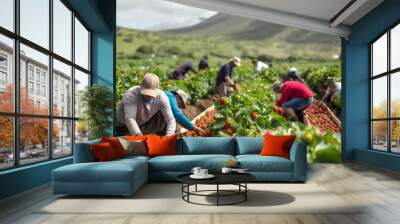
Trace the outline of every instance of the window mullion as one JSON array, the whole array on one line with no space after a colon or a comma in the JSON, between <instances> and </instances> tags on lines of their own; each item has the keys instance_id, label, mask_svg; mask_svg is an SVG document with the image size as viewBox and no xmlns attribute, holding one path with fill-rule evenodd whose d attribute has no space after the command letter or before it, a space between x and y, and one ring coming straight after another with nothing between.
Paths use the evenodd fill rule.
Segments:
<instances>
[{"instance_id":1,"label":"window mullion","mask_svg":"<svg viewBox=\"0 0 400 224\"><path fill-rule=\"evenodd\" d=\"M71 114L72 112L71 117L76 118L75 115L75 19L74 21L75 16L75 12L73 10L71 16L72 29L71 36L72 34L71 43L72 41L71 46L72 46L71 50L72 62L74 66L71 67L71 85L72 97ZM71 145L72 155L74 154L75 136L75 131L76 121L72 121L71 123L72 127L71 138Z\"/></svg>"},{"instance_id":2,"label":"window mullion","mask_svg":"<svg viewBox=\"0 0 400 224\"><path fill-rule=\"evenodd\" d=\"M20 97L20 46L19 39L15 37L14 42L14 79L14 113L20 113L20 107L19 103ZM20 155L19 151L20 147L20 118L14 116L14 127L13 131L14 147L14 166L20 166ZM19 27L20 23L19 11L20 7L20 0L14 0L14 30L18 36L20 31Z\"/></svg>"},{"instance_id":3,"label":"window mullion","mask_svg":"<svg viewBox=\"0 0 400 224\"><path fill-rule=\"evenodd\" d=\"M373 120L372 122L373 116L373 81L372 77L373 69L373 48L371 44L369 47L370 51L369 60L370 64L369 69L370 69L369 74L369 83L370 87L369 92L369 115L370 119L369 128L369 134L370 142L369 140L370 148L371 149L373 149L373 143L374 139L373 132Z\"/></svg>"},{"instance_id":4,"label":"window mullion","mask_svg":"<svg viewBox=\"0 0 400 224\"><path fill-rule=\"evenodd\" d=\"M387 88L388 90L387 95L388 101L387 106L388 114L388 118L390 118L392 117L391 104L391 75L392 74L388 73L387 78ZM390 71L390 29L387 33L387 71ZM391 152L391 147L392 143L391 136L391 132L392 124L391 126L392 121L390 120L389 120L387 125L388 125L387 129L388 135L388 147L387 151L390 152Z\"/></svg>"},{"instance_id":5,"label":"window mullion","mask_svg":"<svg viewBox=\"0 0 400 224\"><path fill-rule=\"evenodd\" d=\"M53 118L52 120L53 112L53 63L53 59L52 55L49 55L49 60L48 81L48 89L49 93L48 95L49 101L48 99L49 108L48 112L50 117L50 119L48 119L48 145L49 159L53 159ZM53 0L49 0L49 48L50 52L53 52Z\"/></svg>"}]
</instances>

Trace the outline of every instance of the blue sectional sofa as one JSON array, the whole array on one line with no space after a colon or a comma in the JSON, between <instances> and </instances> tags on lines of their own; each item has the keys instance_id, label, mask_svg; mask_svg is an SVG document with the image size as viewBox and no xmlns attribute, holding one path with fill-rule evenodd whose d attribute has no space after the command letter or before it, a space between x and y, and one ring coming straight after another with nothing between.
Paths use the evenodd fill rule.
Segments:
<instances>
[{"instance_id":1,"label":"blue sectional sofa","mask_svg":"<svg viewBox=\"0 0 400 224\"><path fill-rule=\"evenodd\" d=\"M105 162L96 162L89 145L99 142L95 141L75 144L74 163L53 170L52 175L54 194L80 195L132 195L143 185L148 182L176 181L178 175L189 172L194 167L199 166L208 169L212 172L217 172L226 164L228 160L235 159L242 168L247 168L249 172L256 177L256 181L263 182L304 182L306 178L307 163L306 158L306 144L294 142L290 154L290 159L272 156L258 156L263 144L263 137L258 137L186 137L177 140L176 149L178 155L153 157L139 156L129 156L122 159Z\"/></svg>"}]
</instances>

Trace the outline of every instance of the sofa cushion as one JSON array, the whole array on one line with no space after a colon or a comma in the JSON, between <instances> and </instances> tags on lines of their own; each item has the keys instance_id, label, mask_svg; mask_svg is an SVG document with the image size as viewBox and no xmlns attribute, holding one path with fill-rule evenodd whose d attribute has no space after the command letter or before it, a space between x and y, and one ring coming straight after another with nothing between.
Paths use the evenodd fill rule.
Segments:
<instances>
[{"instance_id":1,"label":"sofa cushion","mask_svg":"<svg viewBox=\"0 0 400 224\"><path fill-rule=\"evenodd\" d=\"M235 157L238 160L240 167L249 169L248 170L248 171L253 172L292 172L293 170L293 164L291 160L286 159L282 157L275 156L271 156L249 155L239 155Z\"/></svg>"},{"instance_id":2,"label":"sofa cushion","mask_svg":"<svg viewBox=\"0 0 400 224\"><path fill-rule=\"evenodd\" d=\"M235 143L234 138L230 137L186 137L181 139L177 145L177 154L191 155L212 154L217 154L234 155L235 151Z\"/></svg>"},{"instance_id":3,"label":"sofa cushion","mask_svg":"<svg viewBox=\"0 0 400 224\"><path fill-rule=\"evenodd\" d=\"M53 181L60 182L128 182L132 181L132 176L136 173L143 172L143 175L147 175L147 164L144 160L138 159L122 159L119 160L104 162L79 163L67 165L53 170Z\"/></svg>"},{"instance_id":4,"label":"sofa cushion","mask_svg":"<svg viewBox=\"0 0 400 224\"><path fill-rule=\"evenodd\" d=\"M264 138L262 137L237 137L236 140L237 144L236 145L236 155L253 154L258 154L260 153L264 143Z\"/></svg>"},{"instance_id":5,"label":"sofa cushion","mask_svg":"<svg viewBox=\"0 0 400 224\"><path fill-rule=\"evenodd\" d=\"M177 137L176 135L168 136L149 135L146 140L147 145L148 149L148 156L153 157L157 156L170 155L175 155L176 153L176 141Z\"/></svg>"},{"instance_id":6,"label":"sofa cushion","mask_svg":"<svg viewBox=\"0 0 400 224\"><path fill-rule=\"evenodd\" d=\"M126 140L125 138L119 137L118 138L122 145L125 151L127 156L130 155L139 155L143 156L147 155L147 150L145 141L137 140Z\"/></svg>"},{"instance_id":7,"label":"sofa cushion","mask_svg":"<svg viewBox=\"0 0 400 224\"><path fill-rule=\"evenodd\" d=\"M278 156L283 157L287 159L290 159L290 150L296 138L296 135L274 135L267 133L266 133L264 137L264 144L262 149L260 155L265 156Z\"/></svg>"},{"instance_id":8,"label":"sofa cushion","mask_svg":"<svg viewBox=\"0 0 400 224\"><path fill-rule=\"evenodd\" d=\"M208 155L185 155L163 156L155 157L149 160L149 170L153 172L156 171L171 172L169 171L180 172L191 172L192 167L202 167L214 172L218 171L226 164L229 159L236 159L230 155L220 155L210 154Z\"/></svg>"},{"instance_id":9,"label":"sofa cushion","mask_svg":"<svg viewBox=\"0 0 400 224\"><path fill-rule=\"evenodd\" d=\"M114 151L117 158L121 158L126 156L127 154L123 146L117 137L104 137L100 140L103 142L108 142L112 147Z\"/></svg>"},{"instance_id":10,"label":"sofa cushion","mask_svg":"<svg viewBox=\"0 0 400 224\"><path fill-rule=\"evenodd\" d=\"M94 141L89 141L85 142L75 143L74 147L73 160L74 163L81 163L90 162L94 162L97 160L96 159L92 151L91 150L91 145L94 144L98 144L102 141L98 140L92 140Z\"/></svg>"},{"instance_id":11,"label":"sofa cushion","mask_svg":"<svg viewBox=\"0 0 400 224\"><path fill-rule=\"evenodd\" d=\"M132 156L126 156L126 157L115 160L112 162L120 162L135 163L135 161L149 162L147 161L151 158L150 157L144 156L130 155Z\"/></svg>"},{"instance_id":12,"label":"sofa cushion","mask_svg":"<svg viewBox=\"0 0 400 224\"><path fill-rule=\"evenodd\" d=\"M91 149L96 159L96 161L104 162L105 161L110 161L119 158L116 154L116 151L114 150L112 145L108 142L104 142L97 144L93 144L91 145Z\"/></svg>"}]
</instances>

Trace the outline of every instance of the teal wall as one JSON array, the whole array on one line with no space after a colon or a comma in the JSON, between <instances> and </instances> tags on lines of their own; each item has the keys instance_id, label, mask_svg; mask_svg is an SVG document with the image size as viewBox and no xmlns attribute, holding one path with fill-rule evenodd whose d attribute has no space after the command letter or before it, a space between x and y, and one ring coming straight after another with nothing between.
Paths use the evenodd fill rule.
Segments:
<instances>
[{"instance_id":1,"label":"teal wall","mask_svg":"<svg viewBox=\"0 0 400 224\"><path fill-rule=\"evenodd\" d=\"M351 27L351 34L348 40L342 39L342 46L343 90L343 103L344 107L343 114L343 128L342 139L343 157L347 160L357 160L389 169L397 170L400 165L399 157L391 155L392 159L386 159L388 155L382 156L380 152L373 151L369 149L370 134L369 111L370 100L369 95L369 43L386 30L393 25L400 22L400 0L386 0Z\"/></svg>"},{"instance_id":2,"label":"teal wall","mask_svg":"<svg viewBox=\"0 0 400 224\"><path fill-rule=\"evenodd\" d=\"M22 192L41 185L48 183L51 179L51 171L56 168L62 166L67 165L72 163L72 157L49 161L43 163L35 164L14 169L0 172L0 199Z\"/></svg>"},{"instance_id":3,"label":"teal wall","mask_svg":"<svg viewBox=\"0 0 400 224\"><path fill-rule=\"evenodd\" d=\"M101 83L107 85L115 94L115 48L116 18L116 0L66 0L79 15L92 32L92 36L91 40L92 46L91 58L92 83ZM56 168L62 166L72 163L72 157L62 159L54 160L0 172L0 199L16 194L47 183L51 180L51 171ZM110 127L111 132L114 127Z\"/></svg>"},{"instance_id":4,"label":"teal wall","mask_svg":"<svg viewBox=\"0 0 400 224\"><path fill-rule=\"evenodd\" d=\"M116 1L100 0L98 6L99 10L103 16L106 24L107 24L108 30L104 32L100 31L93 32L91 40L92 42L92 69L93 75L92 79L93 83L99 83L108 86L113 93L115 99L116 89L116 78L115 74L116 62L116 39ZM115 109L116 107L114 103L113 112L113 124L109 130L110 134L115 134L115 116L116 112Z\"/></svg>"}]
</instances>

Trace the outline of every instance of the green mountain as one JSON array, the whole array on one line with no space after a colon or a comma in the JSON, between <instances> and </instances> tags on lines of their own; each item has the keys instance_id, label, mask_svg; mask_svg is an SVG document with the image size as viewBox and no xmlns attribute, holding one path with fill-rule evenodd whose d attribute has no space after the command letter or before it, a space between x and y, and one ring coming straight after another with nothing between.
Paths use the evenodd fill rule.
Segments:
<instances>
[{"instance_id":1,"label":"green mountain","mask_svg":"<svg viewBox=\"0 0 400 224\"><path fill-rule=\"evenodd\" d=\"M170 30L166 32L181 34L187 34L201 36L223 36L229 39L236 40L281 40L290 43L322 43L337 46L340 42L339 38L331 35L308 31L266 22L235 16L219 13L202 22L193 26L174 30Z\"/></svg>"},{"instance_id":2,"label":"green mountain","mask_svg":"<svg viewBox=\"0 0 400 224\"><path fill-rule=\"evenodd\" d=\"M179 29L154 32L135 30L119 27L117 34L117 49L119 58L142 58L149 54L170 57L172 54L182 58L198 58L206 54L220 59L228 58L234 55L240 56L246 58L252 58L261 56L270 60L281 59L329 60L340 55L340 38L329 35L297 29L275 24L234 16L219 13L211 17L196 25Z\"/></svg>"}]
</instances>

